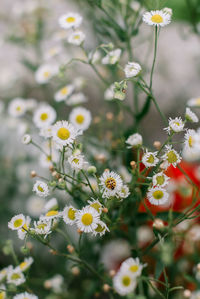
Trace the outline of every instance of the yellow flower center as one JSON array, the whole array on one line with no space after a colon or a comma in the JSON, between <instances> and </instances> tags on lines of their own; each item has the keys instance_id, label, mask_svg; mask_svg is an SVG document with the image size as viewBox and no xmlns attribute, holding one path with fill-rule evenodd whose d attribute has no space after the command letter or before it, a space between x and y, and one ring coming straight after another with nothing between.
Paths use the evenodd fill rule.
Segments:
<instances>
[{"instance_id":1,"label":"yellow flower center","mask_svg":"<svg viewBox=\"0 0 200 299\"><path fill-rule=\"evenodd\" d=\"M19 106L17 106L16 109L17 111L21 111L21 107Z\"/></svg>"},{"instance_id":2,"label":"yellow flower center","mask_svg":"<svg viewBox=\"0 0 200 299\"><path fill-rule=\"evenodd\" d=\"M14 227L17 228L21 226L23 222L23 220L22 219L18 219L14 221Z\"/></svg>"},{"instance_id":3,"label":"yellow flower center","mask_svg":"<svg viewBox=\"0 0 200 299\"><path fill-rule=\"evenodd\" d=\"M77 40L81 39L80 38L80 35L76 34L78 35L74 35L74 39Z\"/></svg>"},{"instance_id":4,"label":"yellow flower center","mask_svg":"<svg viewBox=\"0 0 200 299\"><path fill-rule=\"evenodd\" d=\"M38 230L39 229L43 229L48 225L44 223L42 224L37 225Z\"/></svg>"},{"instance_id":5,"label":"yellow flower center","mask_svg":"<svg viewBox=\"0 0 200 299\"><path fill-rule=\"evenodd\" d=\"M66 20L67 23L71 23L75 22L75 18L73 17L70 17L66 18Z\"/></svg>"},{"instance_id":6,"label":"yellow flower center","mask_svg":"<svg viewBox=\"0 0 200 299\"><path fill-rule=\"evenodd\" d=\"M57 135L60 139L65 140L67 140L70 136L70 131L68 129L64 128L60 128L57 133Z\"/></svg>"},{"instance_id":7,"label":"yellow flower center","mask_svg":"<svg viewBox=\"0 0 200 299\"><path fill-rule=\"evenodd\" d=\"M2 292L1 290L0 295L0 299L4 299L5 297L5 292Z\"/></svg>"},{"instance_id":8,"label":"yellow flower center","mask_svg":"<svg viewBox=\"0 0 200 299\"><path fill-rule=\"evenodd\" d=\"M50 72L49 71L45 71L43 74L45 78L48 78L50 76Z\"/></svg>"},{"instance_id":9,"label":"yellow flower center","mask_svg":"<svg viewBox=\"0 0 200 299\"><path fill-rule=\"evenodd\" d=\"M161 190L158 190L153 192L153 197L158 200L162 198L163 198L164 194Z\"/></svg>"},{"instance_id":10,"label":"yellow flower center","mask_svg":"<svg viewBox=\"0 0 200 299\"><path fill-rule=\"evenodd\" d=\"M165 181L164 177L162 174L161 176L157 176L156 179L158 185L163 185Z\"/></svg>"},{"instance_id":11,"label":"yellow flower center","mask_svg":"<svg viewBox=\"0 0 200 299\"><path fill-rule=\"evenodd\" d=\"M23 225L22 232L26 232L24 231L28 230L28 227L26 223ZM24 229L23 230L23 228L24 228Z\"/></svg>"},{"instance_id":12,"label":"yellow flower center","mask_svg":"<svg viewBox=\"0 0 200 299\"><path fill-rule=\"evenodd\" d=\"M62 95L67 95L68 94L68 90L67 87L65 87L61 89L60 92Z\"/></svg>"},{"instance_id":13,"label":"yellow flower center","mask_svg":"<svg viewBox=\"0 0 200 299\"><path fill-rule=\"evenodd\" d=\"M134 273L138 271L139 268L138 265L131 265L133 266L129 266L131 267L129 268L131 272L135 272Z\"/></svg>"},{"instance_id":14,"label":"yellow flower center","mask_svg":"<svg viewBox=\"0 0 200 299\"><path fill-rule=\"evenodd\" d=\"M189 146L192 147L193 143L193 139L192 136L189 136L188 141Z\"/></svg>"},{"instance_id":15,"label":"yellow flower center","mask_svg":"<svg viewBox=\"0 0 200 299\"><path fill-rule=\"evenodd\" d=\"M21 270L22 270L26 267L28 263L27 262L23 262L19 265Z\"/></svg>"},{"instance_id":16,"label":"yellow flower center","mask_svg":"<svg viewBox=\"0 0 200 299\"><path fill-rule=\"evenodd\" d=\"M77 164L78 164L79 160L80 159L75 158L71 161L73 162Z\"/></svg>"},{"instance_id":17,"label":"yellow flower center","mask_svg":"<svg viewBox=\"0 0 200 299\"><path fill-rule=\"evenodd\" d=\"M86 226L88 226L92 224L93 220L93 216L89 213L85 213L82 217L82 219L81 219L83 224Z\"/></svg>"},{"instance_id":18,"label":"yellow flower center","mask_svg":"<svg viewBox=\"0 0 200 299\"><path fill-rule=\"evenodd\" d=\"M177 162L177 157L175 153L173 152L175 151L171 151L167 153L167 159L169 163L173 163Z\"/></svg>"},{"instance_id":19,"label":"yellow flower center","mask_svg":"<svg viewBox=\"0 0 200 299\"><path fill-rule=\"evenodd\" d=\"M155 159L154 160L154 156L151 154L147 160L148 163L153 164Z\"/></svg>"},{"instance_id":20,"label":"yellow flower center","mask_svg":"<svg viewBox=\"0 0 200 299\"><path fill-rule=\"evenodd\" d=\"M95 202L91 204L90 205L90 206L97 210L99 213L100 211L101 205L99 203Z\"/></svg>"},{"instance_id":21,"label":"yellow flower center","mask_svg":"<svg viewBox=\"0 0 200 299\"><path fill-rule=\"evenodd\" d=\"M196 101L196 105L200 105L200 98L197 98Z\"/></svg>"},{"instance_id":22,"label":"yellow flower center","mask_svg":"<svg viewBox=\"0 0 200 299\"><path fill-rule=\"evenodd\" d=\"M44 190L39 184L38 187L37 187L40 192L44 192Z\"/></svg>"},{"instance_id":23,"label":"yellow flower center","mask_svg":"<svg viewBox=\"0 0 200 299\"><path fill-rule=\"evenodd\" d=\"M16 280L20 278L21 276L17 273L13 273L11 277L12 280Z\"/></svg>"},{"instance_id":24,"label":"yellow flower center","mask_svg":"<svg viewBox=\"0 0 200 299\"><path fill-rule=\"evenodd\" d=\"M126 287L128 287L130 285L131 281L130 277L128 276L123 276L122 280L122 284Z\"/></svg>"},{"instance_id":25,"label":"yellow flower center","mask_svg":"<svg viewBox=\"0 0 200 299\"><path fill-rule=\"evenodd\" d=\"M75 220L75 216L76 212L73 208L70 208L68 211L68 218L71 220Z\"/></svg>"},{"instance_id":26,"label":"yellow flower center","mask_svg":"<svg viewBox=\"0 0 200 299\"><path fill-rule=\"evenodd\" d=\"M110 177L106 179L105 184L108 189L114 190L116 186L116 180L114 178Z\"/></svg>"},{"instance_id":27,"label":"yellow flower center","mask_svg":"<svg viewBox=\"0 0 200 299\"><path fill-rule=\"evenodd\" d=\"M84 121L84 116L80 114L76 116L76 121L78 124L82 124Z\"/></svg>"},{"instance_id":28,"label":"yellow flower center","mask_svg":"<svg viewBox=\"0 0 200 299\"><path fill-rule=\"evenodd\" d=\"M105 229L105 227L99 224L98 223L97 229L96 227L95 231L100 233L104 231Z\"/></svg>"},{"instance_id":29,"label":"yellow flower center","mask_svg":"<svg viewBox=\"0 0 200 299\"><path fill-rule=\"evenodd\" d=\"M158 24L163 22L163 17L158 14L156 14L151 17L151 21L155 23L159 23Z\"/></svg>"},{"instance_id":30,"label":"yellow flower center","mask_svg":"<svg viewBox=\"0 0 200 299\"><path fill-rule=\"evenodd\" d=\"M180 126L180 123L179 122L175 122L176 125L179 126Z\"/></svg>"},{"instance_id":31,"label":"yellow flower center","mask_svg":"<svg viewBox=\"0 0 200 299\"><path fill-rule=\"evenodd\" d=\"M46 121L44 120L48 119L48 114L47 113L43 113L40 115L40 119L43 121Z\"/></svg>"},{"instance_id":32,"label":"yellow flower center","mask_svg":"<svg viewBox=\"0 0 200 299\"><path fill-rule=\"evenodd\" d=\"M58 211L52 210L48 212L47 212L45 216L47 217L54 216L58 215Z\"/></svg>"}]
</instances>

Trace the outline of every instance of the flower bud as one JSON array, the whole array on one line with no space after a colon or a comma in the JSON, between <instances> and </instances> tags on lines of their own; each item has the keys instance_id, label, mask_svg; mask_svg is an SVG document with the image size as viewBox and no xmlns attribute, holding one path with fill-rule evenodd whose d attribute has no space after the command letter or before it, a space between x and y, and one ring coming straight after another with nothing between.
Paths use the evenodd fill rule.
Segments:
<instances>
[{"instance_id":1,"label":"flower bud","mask_svg":"<svg viewBox=\"0 0 200 299\"><path fill-rule=\"evenodd\" d=\"M113 277L116 275L116 271L114 270L110 270L109 273L110 276Z\"/></svg>"},{"instance_id":2,"label":"flower bud","mask_svg":"<svg viewBox=\"0 0 200 299\"><path fill-rule=\"evenodd\" d=\"M22 139L22 143L26 145L30 144L32 140L30 135L28 134L24 134L26 135L23 135Z\"/></svg>"},{"instance_id":3,"label":"flower bud","mask_svg":"<svg viewBox=\"0 0 200 299\"><path fill-rule=\"evenodd\" d=\"M37 176L37 175L36 171L32 170L30 173L31 178L33 178Z\"/></svg>"},{"instance_id":4,"label":"flower bud","mask_svg":"<svg viewBox=\"0 0 200 299\"><path fill-rule=\"evenodd\" d=\"M80 269L77 267L73 267L71 270L73 275L78 276L80 273Z\"/></svg>"},{"instance_id":5,"label":"flower bud","mask_svg":"<svg viewBox=\"0 0 200 299\"><path fill-rule=\"evenodd\" d=\"M94 166L89 166L87 170L88 173L91 174L91 175L96 173L97 171L96 167Z\"/></svg>"},{"instance_id":6,"label":"flower bud","mask_svg":"<svg viewBox=\"0 0 200 299\"><path fill-rule=\"evenodd\" d=\"M108 292L110 290L110 286L108 284L104 284L103 287L104 292Z\"/></svg>"},{"instance_id":7,"label":"flower bud","mask_svg":"<svg viewBox=\"0 0 200 299\"><path fill-rule=\"evenodd\" d=\"M154 141L153 145L158 151L161 147L161 142L159 141Z\"/></svg>"},{"instance_id":8,"label":"flower bud","mask_svg":"<svg viewBox=\"0 0 200 299\"><path fill-rule=\"evenodd\" d=\"M163 223L162 219L156 218L153 223L153 227L159 230L163 228L164 226L164 221Z\"/></svg>"},{"instance_id":9,"label":"flower bud","mask_svg":"<svg viewBox=\"0 0 200 299\"><path fill-rule=\"evenodd\" d=\"M184 289L183 296L186 298L190 298L191 296L191 291L187 289L185 291Z\"/></svg>"},{"instance_id":10,"label":"flower bud","mask_svg":"<svg viewBox=\"0 0 200 299\"><path fill-rule=\"evenodd\" d=\"M132 170L135 170L137 165L135 161L131 161L130 163Z\"/></svg>"},{"instance_id":11,"label":"flower bud","mask_svg":"<svg viewBox=\"0 0 200 299\"><path fill-rule=\"evenodd\" d=\"M108 213L108 208L104 207L102 210L103 213Z\"/></svg>"}]
</instances>

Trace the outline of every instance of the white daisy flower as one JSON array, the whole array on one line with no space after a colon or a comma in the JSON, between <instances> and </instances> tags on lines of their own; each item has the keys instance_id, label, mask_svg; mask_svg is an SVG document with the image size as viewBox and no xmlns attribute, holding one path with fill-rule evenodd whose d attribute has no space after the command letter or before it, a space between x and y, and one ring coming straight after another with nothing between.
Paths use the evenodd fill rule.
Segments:
<instances>
[{"instance_id":1,"label":"white daisy flower","mask_svg":"<svg viewBox=\"0 0 200 299\"><path fill-rule=\"evenodd\" d=\"M111 84L113 85L109 85L111 86L105 90L104 95L104 99L108 101L115 99L114 98L114 92L115 84Z\"/></svg>"},{"instance_id":2,"label":"white daisy flower","mask_svg":"<svg viewBox=\"0 0 200 299\"><path fill-rule=\"evenodd\" d=\"M61 146L65 146L73 144L73 143L77 136L82 134L83 133L79 130L78 130L71 124L67 121L59 121L55 123L52 128L52 135L53 139L57 144Z\"/></svg>"},{"instance_id":3,"label":"white daisy flower","mask_svg":"<svg viewBox=\"0 0 200 299\"><path fill-rule=\"evenodd\" d=\"M190 107L200 107L200 97L196 97L198 98L191 98L189 101L188 99L187 105Z\"/></svg>"},{"instance_id":4,"label":"white daisy flower","mask_svg":"<svg viewBox=\"0 0 200 299\"><path fill-rule=\"evenodd\" d=\"M154 25L163 27L167 25L171 22L171 15L168 13L164 12L161 10L154 10L156 11L152 11L144 13L143 18L143 22L147 23L146 24L151 26Z\"/></svg>"},{"instance_id":5,"label":"white daisy flower","mask_svg":"<svg viewBox=\"0 0 200 299\"><path fill-rule=\"evenodd\" d=\"M45 104L43 104L35 110L33 117L33 121L36 127L39 128L46 128L48 127L55 121L56 117L56 112L54 108L49 105Z\"/></svg>"},{"instance_id":6,"label":"white daisy flower","mask_svg":"<svg viewBox=\"0 0 200 299\"><path fill-rule=\"evenodd\" d=\"M48 186L45 182L38 180L37 180L33 187L33 191L37 193L36 194L40 196L41 197L47 197L49 194L49 190Z\"/></svg>"},{"instance_id":7,"label":"white daisy flower","mask_svg":"<svg viewBox=\"0 0 200 299\"><path fill-rule=\"evenodd\" d=\"M22 228L24 226L26 219L25 221L25 216L22 214L18 214L20 215L17 215L13 217L12 218L10 221L9 223L8 221L8 227L13 230L17 230Z\"/></svg>"},{"instance_id":8,"label":"white daisy flower","mask_svg":"<svg viewBox=\"0 0 200 299\"><path fill-rule=\"evenodd\" d=\"M48 60L59 55L61 53L62 49L58 44L57 46L54 46L47 49L49 50L45 51L44 58L46 60Z\"/></svg>"},{"instance_id":9,"label":"white daisy flower","mask_svg":"<svg viewBox=\"0 0 200 299\"><path fill-rule=\"evenodd\" d=\"M172 16L173 12L171 8L166 7L162 9L163 12L168 14Z\"/></svg>"},{"instance_id":10,"label":"white daisy flower","mask_svg":"<svg viewBox=\"0 0 200 299\"><path fill-rule=\"evenodd\" d=\"M72 95L68 98L66 99L65 104L69 106L80 105L78 104L86 103L88 101L86 96L81 92L77 93L76 93Z\"/></svg>"},{"instance_id":11,"label":"white daisy flower","mask_svg":"<svg viewBox=\"0 0 200 299\"><path fill-rule=\"evenodd\" d=\"M85 39L85 34L81 31L75 31L71 33L68 38L68 42L71 44L76 45L78 46L82 44Z\"/></svg>"},{"instance_id":12,"label":"white daisy flower","mask_svg":"<svg viewBox=\"0 0 200 299\"><path fill-rule=\"evenodd\" d=\"M165 204L168 200L169 195L166 191L166 190L160 187L157 187L149 189L148 194L147 192L147 197L150 203L154 205L160 205Z\"/></svg>"},{"instance_id":13,"label":"white daisy flower","mask_svg":"<svg viewBox=\"0 0 200 299\"><path fill-rule=\"evenodd\" d=\"M74 207L70 205L71 206L66 206L63 211L62 213L63 219L66 224L70 224L71 225L75 223L76 222L76 218L77 212L78 210L74 208Z\"/></svg>"},{"instance_id":14,"label":"white daisy flower","mask_svg":"<svg viewBox=\"0 0 200 299\"><path fill-rule=\"evenodd\" d=\"M14 269L13 268L12 266L7 266L9 267L6 267L0 270L0 282L4 280L6 277L10 269Z\"/></svg>"},{"instance_id":15,"label":"white daisy flower","mask_svg":"<svg viewBox=\"0 0 200 299\"><path fill-rule=\"evenodd\" d=\"M50 79L58 73L58 67L56 65L50 64L42 64L37 70L35 74L35 79L37 83L42 84L48 83Z\"/></svg>"},{"instance_id":16,"label":"white daisy flower","mask_svg":"<svg viewBox=\"0 0 200 299\"><path fill-rule=\"evenodd\" d=\"M164 161L164 168L168 168L171 164L172 165L175 167L181 162L181 158L177 151L174 150L171 145L166 145L165 148L165 153L162 157L162 158Z\"/></svg>"},{"instance_id":17,"label":"white daisy flower","mask_svg":"<svg viewBox=\"0 0 200 299\"><path fill-rule=\"evenodd\" d=\"M39 135L45 138L49 138L52 137L52 126L46 126L48 127L44 127L40 129Z\"/></svg>"},{"instance_id":18,"label":"white daisy flower","mask_svg":"<svg viewBox=\"0 0 200 299\"><path fill-rule=\"evenodd\" d=\"M16 98L14 99L9 103L8 110L9 115L11 115L13 117L19 117L23 116L26 112L26 101L24 99L20 98Z\"/></svg>"},{"instance_id":19,"label":"white daisy flower","mask_svg":"<svg viewBox=\"0 0 200 299\"><path fill-rule=\"evenodd\" d=\"M60 26L65 29L76 28L80 26L82 22L82 16L81 16L77 13L70 12L70 13L65 14L61 16L60 17L58 21Z\"/></svg>"},{"instance_id":20,"label":"white daisy flower","mask_svg":"<svg viewBox=\"0 0 200 299\"><path fill-rule=\"evenodd\" d=\"M119 175L112 171L104 171L104 172L100 178L100 182L101 190L103 193L103 197L110 198L108 197L116 196L119 191L121 190L123 183L121 178Z\"/></svg>"},{"instance_id":21,"label":"white daisy flower","mask_svg":"<svg viewBox=\"0 0 200 299\"><path fill-rule=\"evenodd\" d=\"M30 229L37 234L41 235L45 235L46 236L51 233L51 220L47 220L49 221L42 219L44 220L34 221L34 228Z\"/></svg>"},{"instance_id":22,"label":"white daisy flower","mask_svg":"<svg viewBox=\"0 0 200 299\"><path fill-rule=\"evenodd\" d=\"M127 259L121 264L120 271L121 271L125 273L127 272L128 273L135 278L141 275L142 271L142 269L143 269L145 265L141 264L139 259L137 256L134 260L132 257Z\"/></svg>"},{"instance_id":23,"label":"white daisy flower","mask_svg":"<svg viewBox=\"0 0 200 299\"><path fill-rule=\"evenodd\" d=\"M185 115L185 119L190 122L195 123L199 121L199 120L197 116L191 109L187 107L186 110Z\"/></svg>"},{"instance_id":24,"label":"white daisy flower","mask_svg":"<svg viewBox=\"0 0 200 299\"><path fill-rule=\"evenodd\" d=\"M97 227L100 220L100 216L96 209L93 208L89 206L87 206L82 209L83 210L78 210L76 214L76 223L78 228L82 231L86 233L89 233L94 231Z\"/></svg>"},{"instance_id":25,"label":"white daisy flower","mask_svg":"<svg viewBox=\"0 0 200 299\"><path fill-rule=\"evenodd\" d=\"M119 295L124 296L130 293L131 293L135 290L136 286L136 281L133 277L129 272L120 271L114 276L113 281L113 286L115 290Z\"/></svg>"},{"instance_id":26,"label":"white daisy flower","mask_svg":"<svg viewBox=\"0 0 200 299\"><path fill-rule=\"evenodd\" d=\"M147 153L143 154L142 158L142 162L145 166L146 167L152 167L156 165L159 161L160 160L156 157L157 153L158 152L145 152Z\"/></svg>"},{"instance_id":27,"label":"white daisy flower","mask_svg":"<svg viewBox=\"0 0 200 299\"><path fill-rule=\"evenodd\" d=\"M196 133L195 130L191 129L188 129L186 132L185 136L184 137L185 141L184 139L184 145L186 148L191 150L194 149L195 137Z\"/></svg>"},{"instance_id":28,"label":"white daisy flower","mask_svg":"<svg viewBox=\"0 0 200 299\"><path fill-rule=\"evenodd\" d=\"M27 257L29 258L25 258L23 262L19 264L20 265L16 267L16 271L17 270L24 272L32 265L33 261L34 261L32 257Z\"/></svg>"},{"instance_id":29,"label":"white daisy flower","mask_svg":"<svg viewBox=\"0 0 200 299\"><path fill-rule=\"evenodd\" d=\"M48 201L47 202L44 207L44 211L47 212L51 210L56 210L58 207L58 202L56 198L53 198Z\"/></svg>"},{"instance_id":30,"label":"white daisy flower","mask_svg":"<svg viewBox=\"0 0 200 299\"><path fill-rule=\"evenodd\" d=\"M26 216L25 219L25 223L24 223L22 228L18 229L17 232L19 239L24 240L28 230L30 226L31 220L32 219L28 216Z\"/></svg>"},{"instance_id":31,"label":"white daisy flower","mask_svg":"<svg viewBox=\"0 0 200 299\"><path fill-rule=\"evenodd\" d=\"M49 286L47 287L52 289L54 293L62 293L63 286L64 280L63 276L59 274L54 275L51 279L45 280L44 284Z\"/></svg>"},{"instance_id":32,"label":"white daisy flower","mask_svg":"<svg viewBox=\"0 0 200 299\"><path fill-rule=\"evenodd\" d=\"M16 285L17 286L23 284L25 281L25 277L23 273L18 269L11 269L8 271L7 278L7 283Z\"/></svg>"},{"instance_id":33,"label":"white daisy flower","mask_svg":"<svg viewBox=\"0 0 200 299\"><path fill-rule=\"evenodd\" d=\"M178 133L184 130L184 123L181 118L182 117L176 117L175 119L169 118L169 126L166 128L163 129L166 130L170 135L171 131L177 133Z\"/></svg>"},{"instance_id":34,"label":"white daisy flower","mask_svg":"<svg viewBox=\"0 0 200 299\"><path fill-rule=\"evenodd\" d=\"M90 111L85 108L81 107L77 107L72 110L69 116L69 120L75 127L75 128L79 129L83 131L88 129L90 125L92 119Z\"/></svg>"},{"instance_id":35,"label":"white daisy flower","mask_svg":"<svg viewBox=\"0 0 200 299\"><path fill-rule=\"evenodd\" d=\"M102 63L103 64L111 64L111 65L115 64L119 61L121 54L121 49L116 49L112 51L110 51L104 58L103 56Z\"/></svg>"},{"instance_id":36,"label":"white daisy flower","mask_svg":"<svg viewBox=\"0 0 200 299\"><path fill-rule=\"evenodd\" d=\"M101 203L100 204L99 200L96 200L92 198L92 202L91 200L88 200L88 202L89 206L93 208L100 214L101 214L103 207Z\"/></svg>"},{"instance_id":37,"label":"white daisy flower","mask_svg":"<svg viewBox=\"0 0 200 299\"><path fill-rule=\"evenodd\" d=\"M162 172L158 172L160 173L155 174L152 179L153 185L154 186L156 186L163 187L167 185L170 179L169 177Z\"/></svg>"},{"instance_id":38,"label":"white daisy flower","mask_svg":"<svg viewBox=\"0 0 200 299\"><path fill-rule=\"evenodd\" d=\"M26 203L26 209L29 214L34 217L39 217L41 214L44 208L46 201L44 198L39 197L35 196L30 196L32 197L29 197Z\"/></svg>"},{"instance_id":39,"label":"white daisy flower","mask_svg":"<svg viewBox=\"0 0 200 299\"><path fill-rule=\"evenodd\" d=\"M141 135L137 133L130 135L126 141L127 145L128 143L128 148L137 147L142 145L143 141L143 139Z\"/></svg>"},{"instance_id":40,"label":"white daisy flower","mask_svg":"<svg viewBox=\"0 0 200 299\"><path fill-rule=\"evenodd\" d=\"M121 199L127 198L130 194L129 189L127 185L123 185L117 195L117 197L119 197Z\"/></svg>"},{"instance_id":41,"label":"white daisy flower","mask_svg":"<svg viewBox=\"0 0 200 299\"><path fill-rule=\"evenodd\" d=\"M32 139L30 135L28 134L24 134L26 135L23 135L22 139L22 143L26 145L30 144Z\"/></svg>"},{"instance_id":42,"label":"white daisy flower","mask_svg":"<svg viewBox=\"0 0 200 299\"><path fill-rule=\"evenodd\" d=\"M109 233L109 230L107 226L103 221L99 221L97 226L92 233L95 237L96 236L99 235L100 237L106 233L107 230Z\"/></svg>"},{"instance_id":43,"label":"white daisy flower","mask_svg":"<svg viewBox=\"0 0 200 299\"><path fill-rule=\"evenodd\" d=\"M126 78L129 78L137 76L141 71L142 70L141 66L137 63L133 62L128 62L128 65L127 63L124 70Z\"/></svg>"},{"instance_id":44,"label":"white daisy flower","mask_svg":"<svg viewBox=\"0 0 200 299\"><path fill-rule=\"evenodd\" d=\"M76 155L71 155L68 159L68 161L72 169L76 170L80 170L83 169L85 164L87 164L86 160L85 162L84 160L84 156L79 154L74 154Z\"/></svg>"},{"instance_id":45,"label":"white daisy flower","mask_svg":"<svg viewBox=\"0 0 200 299\"><path fill-rule=\"evenodd\" d=\"M43 220L47 221L55 219L61 217L61 213L57 210L52 210L48 211L45 215L40 216L40 220L44 221Z\"/></svg>"},{"instance_id":46,"label":"white daisy flower","mask_svg":"<svg viewBox=\"0 0 200 299\"><path fill-rule=\"evenodd\" d=\"M98 48L95 52L91 51L88 55L88 58L91 63L94 64L100 61L101 57L101 53L99 49Z\"/></svg>"},{"instance_id":47,"label":"white daisy flower","mask_svg":"<svg viewBox=\"0 0 200 299\"><path fill-rule=\"evenodd\" d=\"M38 296L37 296L33 294L31 294L27 292L23 293L21 293L14 296L13 299L39 299Z\"/></svg>"},{"instance_id":48,"label":"white daisy flower","mask_svg":"<svg viewBox=\"0 0 200 299\"><path fill-rule=\"evenodd\" d=\"M42 153L40 156L40 165L45 168L49 168L53 163L53 162L56 163L60 160L59 159L60 156L58 151L54 149L52 149L51 154L51 156L49 152L49 155L46 155Z\"/></svg>"},{"instance_id":49,"label":"white daisy flower","mask_svg":"<svg viewBox=\"0 0 200 299\"><path fill-rule=\"evenodd\" d=\"M65 100L67 97L71 95L74 89L74 86L72 85L66 85L64 86L59 90L55 93L54 98L56 102L60 102Z\"/></svg>"},{"instance_id":50,"label":"white daisy flower","mask_svg":"<svg viewBox=\"0 0 200 299\"><path fill-rule=\"evenodd\" d=\"M1 284L0 285L0 298L2 299L6 299L6 289L5 285Z\"/></svg>"}]
</instances>

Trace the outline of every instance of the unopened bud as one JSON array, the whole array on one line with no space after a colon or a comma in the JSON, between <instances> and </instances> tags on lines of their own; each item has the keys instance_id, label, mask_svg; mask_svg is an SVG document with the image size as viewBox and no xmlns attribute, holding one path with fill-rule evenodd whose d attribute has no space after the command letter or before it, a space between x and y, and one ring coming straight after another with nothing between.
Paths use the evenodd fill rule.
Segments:
<instances>
[{"instance_id":1,"label":"unopened bud","mask_svg":"<svg viewBox=\"0 0 200 299\"><path fill-rule=\"evenodd\" d=\"M197 266L197 270L200 271L200 263L198 263Z\"/></svg>"},{"instance_id":2,"label":"unopened bud","mask_svg":"<svg viewBox=\"0 0 200 299\"><path fill-rule=\"evenodd\" d=\"M47 279L44 283L44 288L46 289L50 289L52 286L51 282L48 280Z\"/></svg>"},{"instance_id":3,"label":"unopened bud","mask_svg":"<svg viewBox=\"0 0 200 299\"><path fill-rule=\"evenodd\" d=\"M26 245L29 250L32 250L33 248L33 243L31 242L27 242Z\"/></svg>"},{"instance_id":4,"label":"unopened bud","mask_svg":"<svg viewBox=\"0 0 200 299\"><path fill-rule=\"evenodd\" d=\"M87 172L92 175L93 173L94 175L97 171L97 170L95 166L90 166L87 168Z\"/></svg>"},{"instance_id":5,"label":"unopened bud","mask_svg":"<svg viewBox=\"0 0 200 299\"><path fill-rule=\"evenodd\" d=\"M115 276L116 272L115 270L110 270L109 273L110 276L113 277Z\"/></svg>"},{"instance_id":6,"label":"unopened bud","mask_svg":"<svg viewBox=\"0 0 200 299\"><path fill-rule=\"evenodd\" d=\"M161 142L159 141L154 141L153 145L158 151L161 147Z\"/></svg>"},{"instance_id":7,"label":"unopened bud","mask_svg":"<svg viewBox=\"0 0 200 299\"><path fill-rule=\"evenodd\" d=\"M110 290L110 286L108 284L104 284L103 287L104 292L108 292Z\"/></svg>"},{"instance_id":8,"label":"unopened bud","mask_svg":"<svg viewBox=\"0 0 200 299\"><path fill-rule=\"evenodd\" d=\"M101 120L100 117L96 116L96 118L95 116L93 120L94 124L98 124Z\"/></svg>"},{"instance_id":9,"label":"unopened bud","mask_svg":"<svg viewBox=\"0 0 200 299\"><path fill-rule=\"evenodd\" d=\"M67 248L70 253L73 253L74 251L74 247L72 245L68 245Z\"/></svg>"},{"instance_id":10,"label":"unopened bud","mask_svg":"<svg viewBox=\"0 0 200 299\"><path fill-rule=\"evenodd\" d=\"M31 178L33 178L37 176L37 175L36 171L32 170L30 173Z\"/></svg>"},{"instance_id":11,"label":"unopened bud","mask_svg":"<svg viewBox=\"0 0 200 299\"><path fill-rule=\"evenodd\" d=\"M57 173L56 171L53 171L52 174L53 177L56 177Z\"/></svg>"},{"instance_id":12,"label":"unopened bud","mask_svg":"<svg viewBox=\"0 0 200 299\"><path fill-rule=\"evenodd\" d=\"M77 229L77 233L81 235L83 232L79 229Z\"/></svg>"},{"instance_id":13,"label":"unopened bud","mask_svg":"<svg viewBox=\"0 0 200 299\"><path fill-rule=\"evenodd\" d=\"M112 112L108 112L107 114L106 112L106 116L107 120L111 121L111 119L112 121L114 116Z\"/></svg>"},{"instance_id":14,"label":"unopened bud","mask_svg":"<svg viewBox=\"0 0 200 299\"><path fill-rule=\"evenodd\" d=\"M108 210L105 206L102 210L102 212L107 213L108 213Z\"/></svg>"},{"instance_id":15,"label":"unopened bud","mask_svg":"<svg viewBox=\"0 0 200 299\"><path fill-rule=\"evenodd\" d=\"M156 218L153 223L153 227L155 227L157 229L162 229L164 226L164 221L163 223L162 219Z\"/></svg>"},{"instance_id":16,"label":"unopened bud","mask_svg":"<svg viewBox=\"0 0 200 299\"><path fill-rule=\"evenodd\" d=\"M73 275L78 276L80 273L80 269L77 267L73 267L71 270Z\"/></svg>"},{"instance_id":17,"label":"unopened bud","mask_svg":"<svg viewBox=\"0 0 200 299\"><path fill-rule=\"evenodd\" d=\"M53 165L51 165L50 164L49 169L52 173L54 170L54 169Z\"/></svg>"},{"instance_id":18,"label":"unopened bud","mask_svg":"<svg viewBox=\"0 0 200 299\"><path fill-rule=\"evenodd\" d=\"M136 162L135 161L131 161L130 163L132 170L135 170L137 165L136 166Z\"/></svg>"},{"instance_id":19,"label":"unopened bud","mask_svg":"<svg viewBox=\"0 0 200 299\"><path fill-rule=\"evenodd\" d=\"M187 289L185 290L184 290L183 294L185 298L190 298L191 296L191 291Z\"/></svg>"}]
</instances>

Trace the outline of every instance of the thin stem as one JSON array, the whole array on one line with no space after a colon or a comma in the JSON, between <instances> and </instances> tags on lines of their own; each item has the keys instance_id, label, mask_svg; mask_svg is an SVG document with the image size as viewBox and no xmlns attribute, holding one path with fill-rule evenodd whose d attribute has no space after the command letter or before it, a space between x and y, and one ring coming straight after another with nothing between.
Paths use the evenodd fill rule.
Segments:
<instances>
[{"instance_id":1,"label":"thin stem","mask_svg":"<svg viewBox=\"0 0 200 299\"><path fill-rule=\"evenodd\" d=\"M157 46L158 32L158 28L159 27L155 26L155 33L154 48L154 54L152 66L151 71L150 78L150 82L149 87L152 92L153 77L155 65L156 58L157 52Z\"/></svg>"},{"instance_id":2,"label":"thin stem","mask_svg":"<svg viewBox=\"0 0 200 299\"><path fill-rule=\"evenodd\" d=\"M83 171L85 170L81 170L82 173L87 181L88 185L90 188L94 196L96 197L96 195L93 189L87 176L85 172Z\"/></svg>"}]
</instances>

